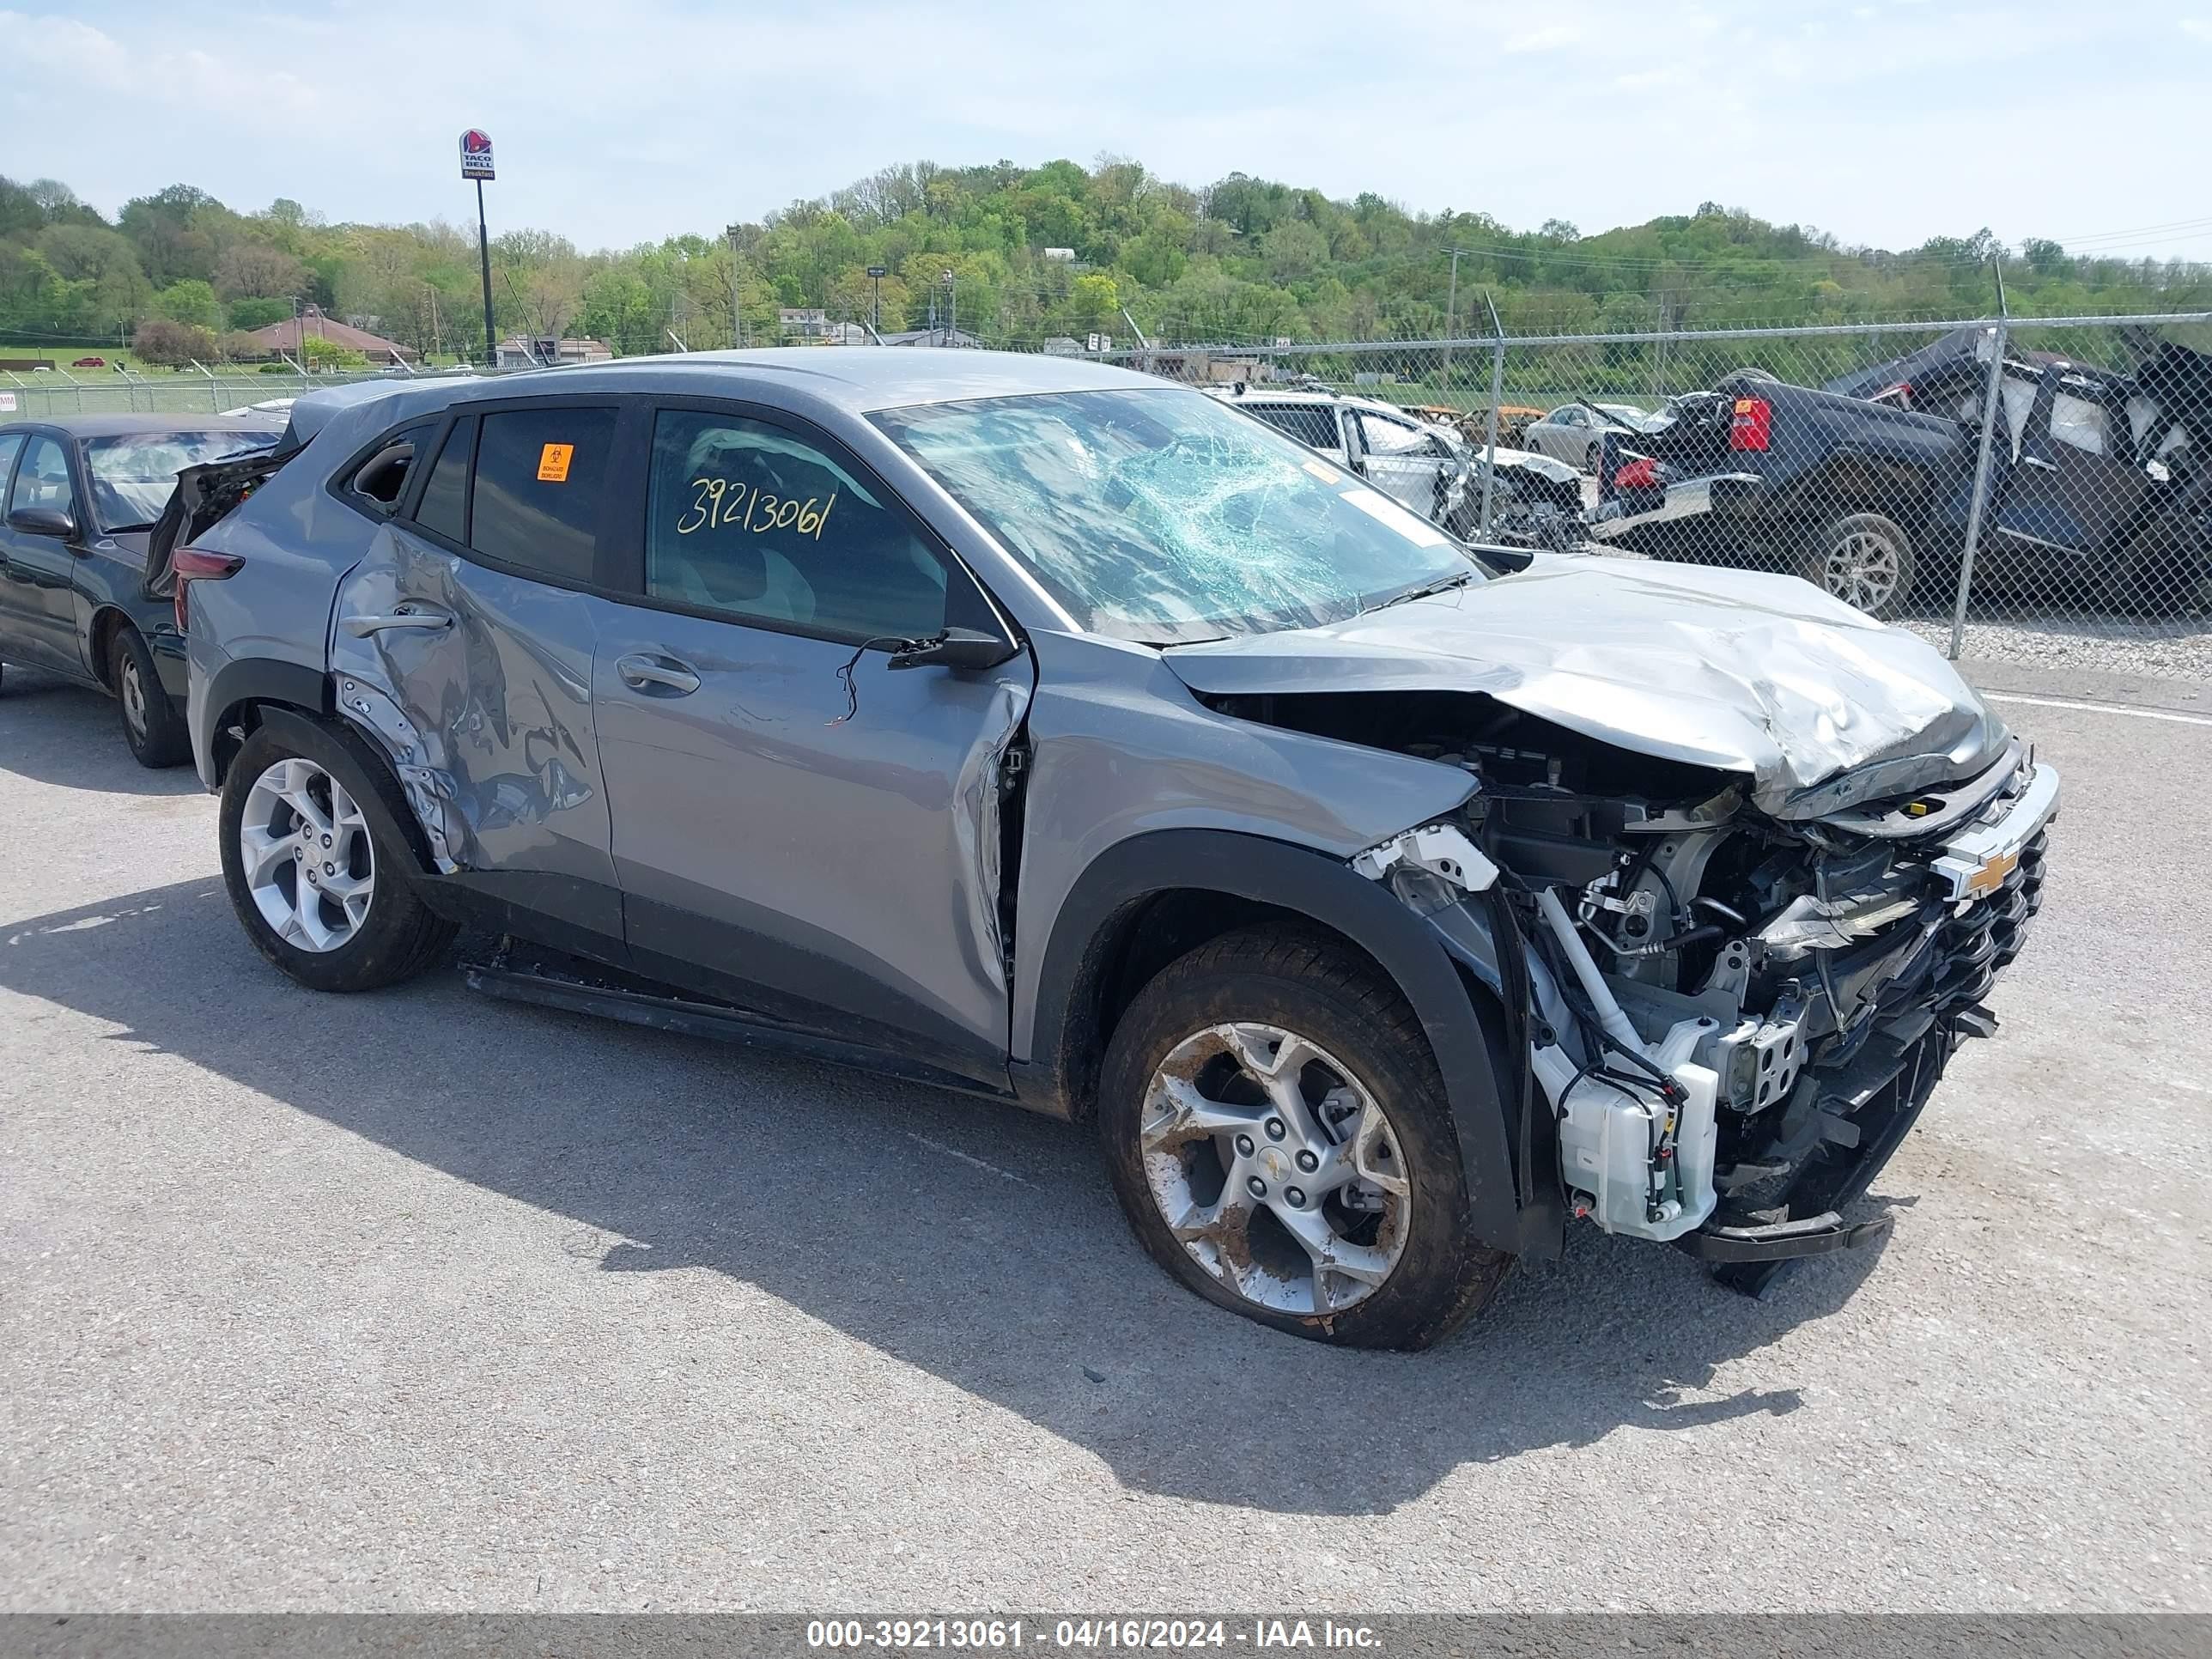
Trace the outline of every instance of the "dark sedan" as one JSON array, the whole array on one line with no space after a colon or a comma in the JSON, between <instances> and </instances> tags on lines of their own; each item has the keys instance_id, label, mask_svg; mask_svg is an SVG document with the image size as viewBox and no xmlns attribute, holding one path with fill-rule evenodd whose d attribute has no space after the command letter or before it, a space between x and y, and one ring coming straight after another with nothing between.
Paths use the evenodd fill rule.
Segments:
<instances>
[{"instance_id":1,"label":"dark sedan","mask_svg":"<svg viewBox=\"0 0 2212 1659\"><path fill-rule=\"evenodd\" d=\"M170 767L190 757L189 739L182 714L186 686L185 646L169 600L148 597L144 586L148 538L170 497L179 470L274 445L283 428L283 417L109 414L15 422L0 427L0 662L43 670L99 688L118 699L125 737L135 757L148 767Z\"/></svg>"}]
</instances>

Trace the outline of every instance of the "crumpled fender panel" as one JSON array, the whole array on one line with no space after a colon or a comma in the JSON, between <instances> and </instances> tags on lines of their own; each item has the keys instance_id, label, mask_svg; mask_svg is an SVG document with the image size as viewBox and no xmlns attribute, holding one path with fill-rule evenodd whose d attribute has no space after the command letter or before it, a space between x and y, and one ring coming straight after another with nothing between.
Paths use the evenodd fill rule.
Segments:
<instances>
[{"instance_id":1,"label":"crumpled fender panel","mask_svg":"<svg viewBox=\"0 0 2212 1659\"><path fill-rule=\"evenodd\" d=\"M1537 556L1527 570L1324 627L1172 647L1164 655L1176 674L1202 696L1425 690L1475 692L1601 741L1652 756L1750 775L1753 803L1778 818L1814 818L1875 795L1903 793L1965 775L1995 759L2008 733L1935 648L1911 634L1883 626L1798 579L1761 573L1573 556Z\"/></svg>"}]
</instances>

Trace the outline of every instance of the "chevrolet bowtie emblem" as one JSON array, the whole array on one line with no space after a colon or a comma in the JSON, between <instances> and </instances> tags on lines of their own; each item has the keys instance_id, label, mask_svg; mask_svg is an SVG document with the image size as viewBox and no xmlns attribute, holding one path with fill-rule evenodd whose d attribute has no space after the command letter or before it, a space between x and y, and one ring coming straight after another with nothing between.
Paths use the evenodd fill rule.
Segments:
<instances>
[{"instance_id":1,"label":"chevrolet bowtie emblem","mask_svg":"<svg viewBox=\"0 0 2212 1659\"><path fill-rule=\"evenodd\" d=\"M1964 896L1972 898L1984 896L2000 889L2019 863L2018 852L1991 854L1964 884Z\"/></svg>"}]
</instances>

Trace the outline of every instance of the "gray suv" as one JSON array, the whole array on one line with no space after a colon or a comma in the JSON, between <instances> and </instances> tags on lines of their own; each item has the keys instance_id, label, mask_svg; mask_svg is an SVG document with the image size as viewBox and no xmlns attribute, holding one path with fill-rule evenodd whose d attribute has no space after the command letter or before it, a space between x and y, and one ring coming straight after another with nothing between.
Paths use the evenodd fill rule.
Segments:
<instances>
[{"instance_id":1,"label":"gray suv","mask_svg":"<svg viewBox=\"0 0 2212 1659\"><path fill-rule=\"evenodd\" d=\"M284 451L193 526L174 559L190 618L190 724L234 905L260 952L308 988L362 991L421 972L468 923L500 939L469 976L494 994L802 1051L1097 1124L1107 1170L1146 1249L1198 1295L1279 1328L1346 1345L1423 1346L1484 1304L1516 1255L1555 1254L1571 1220L1688 1249L1747 1291L1797 1257L1879 1238L1887 1221L1846 1218L1964 1040L1995 1028L1984 999L2038 904L2057 785L1932 650L1787 577L1471 549L1321 457L1199 392L1081 361L842 347L652 360L303 399Z\"/></svg>"}]
</instances>

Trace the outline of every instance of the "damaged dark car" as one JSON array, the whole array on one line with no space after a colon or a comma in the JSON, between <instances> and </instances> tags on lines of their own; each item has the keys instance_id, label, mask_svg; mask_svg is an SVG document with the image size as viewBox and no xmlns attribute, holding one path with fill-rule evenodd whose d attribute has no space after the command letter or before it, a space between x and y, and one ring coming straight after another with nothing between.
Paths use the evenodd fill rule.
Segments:
<instances>
[{"instance_id":1,"label":"damaged dark car","mask_svg":"<svg viewBox=\"0 0 2212 1659\"><path fill-rule=\"evenodd\" d=\"M499 941L467 966L488 994L844 1061L1094 1124L1106 1171L1149 1253L1200 1297L1286 1332L1352 1346L1426 1346L1483 1306L1516 1257L1554 1255L1576 1222L1687 1250L1749 1291L1802 1256L1868 1244L1887 1224L1854 1210L1964 1042L1995 1030L1987 997L2039 904L2059 785L1930 648L1790 578L1468 547L1365 483L1199 392L1077 360L846 349L696 356L384 390L322 412L315 434L229 512L198 519L175 562L189 613L194 754L220 811L224 880L248 939L305 987L362 992L423 971L467 925Z\"/></svg>"}]
</instances>

